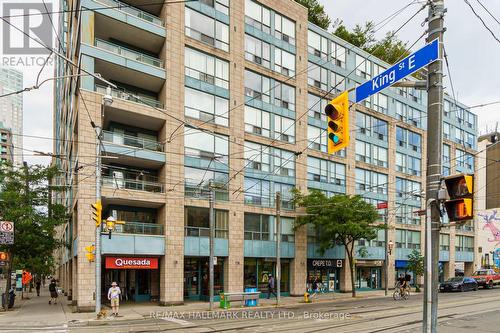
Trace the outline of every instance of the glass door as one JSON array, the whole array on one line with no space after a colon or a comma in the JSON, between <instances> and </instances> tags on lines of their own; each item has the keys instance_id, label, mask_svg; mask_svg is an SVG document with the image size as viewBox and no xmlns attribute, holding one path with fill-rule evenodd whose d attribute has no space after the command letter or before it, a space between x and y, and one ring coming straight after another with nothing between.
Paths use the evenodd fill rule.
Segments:
<instances>
[{"instance_id":1,"label":"glass door","mask_svg":"<svg viewBox=\"0 0 500 333\"><path fill-rule=\"evenodd\" d=\"M136 270L136 293L135 298L136 302L146 301L150 301L151 296L150 291L151 272L150 270L142 269L138 269L140 270Z\"/></svg>"}]
</instances>

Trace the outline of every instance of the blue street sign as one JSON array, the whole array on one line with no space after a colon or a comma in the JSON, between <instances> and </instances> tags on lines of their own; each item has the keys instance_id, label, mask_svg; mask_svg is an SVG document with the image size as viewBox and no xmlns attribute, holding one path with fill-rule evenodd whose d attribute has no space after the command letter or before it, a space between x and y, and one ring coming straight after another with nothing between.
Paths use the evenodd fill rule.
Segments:
<instances>
[{"instance_id":1,"label":"blue street sign","mask_svg":"<svg viewBox=\"0 0 500 333\"><path fill-rule=\"evenodd\" d=\"M407 57L387 70L376 76L371 80L364 83L356 88L356 101L357 103L374 94L384 89L407 76L415 72L425 66L438 59L439 55L439 44L437 38L430 43Z\"/></svg>"}]
</instances>

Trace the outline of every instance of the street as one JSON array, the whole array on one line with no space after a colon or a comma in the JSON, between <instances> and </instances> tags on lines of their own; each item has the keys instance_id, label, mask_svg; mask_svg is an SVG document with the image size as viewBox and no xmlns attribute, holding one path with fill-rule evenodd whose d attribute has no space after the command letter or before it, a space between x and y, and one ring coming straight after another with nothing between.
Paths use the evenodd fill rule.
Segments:
<instances>
[{"instance_id":1,"label":"street","mask_svg":"<svg viewBox=\"0 0 500 333\"><path fill-rule=\"evenodd\" d=\"M0 325L2 332L176 332L235 332L243 330L247 332L416 332L421 330L422 308L422 294L412 294L408 301L395 301L390 297L378 297L366 298L360 293L361 297L353 300L348 298L331 301L322 300L311 304L298 303L277 309L268 305L249 310L248 308L209 312L205 311L206 303L173 307L130 305L128 311L132 310L140 315L131 320L125 315L121 317L95 320L93 314L71 313L65 304L47 305L48 296L46 292L39 298L35 296L22 303L21 307L13 311L0 313ZM500 323L499 310L495 310L500 306L500 288L490 290L479 290L475 292L440 294L439 313L439 332L496 332Z\"/></svg>"}]
</instances>

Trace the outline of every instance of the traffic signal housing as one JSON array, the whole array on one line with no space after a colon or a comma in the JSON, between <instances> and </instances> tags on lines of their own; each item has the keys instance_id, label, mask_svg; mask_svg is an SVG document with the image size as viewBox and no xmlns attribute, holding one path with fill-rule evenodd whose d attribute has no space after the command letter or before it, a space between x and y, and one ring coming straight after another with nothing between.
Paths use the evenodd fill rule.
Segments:
<instances>
[{"instance_id":1,"label":"traffic signal housing","mask_svg":"<svg viewBox=\"0 0 500 333\"><path fill-rule=\"evenodd\" d=\"M96 223L96 227L98 227L101 225L102 219L102 206L101 201L97 201L97 202L91 205L92 209L93 209L92 214L92 218L95 222Z\"/></svg>"},{"instance_id":2,"label":"traffic signal housing","mask_svg":"<svg viewBox=\"0 0 500 333\"><path fill-rule=\"evenodd\" d=\"M325 112L327 116L328 144L328 153L332 154L348 146L350 138L349 131L349 111L348 92L345 91L338 96L330 101L325 108Z\"/></svg>"},{"instance_id":3,"label":"traffic signal housing","mask_svg":"<svg viewBox=\"0 0 500 333\"><path fill-rule=\"evenodd\" d=\"M473 219L473 200L474 176L472 175L459 174L444 178L444 181L449 198L449 200L445 200L444 205L450 222L461 222Z\"/></svg>"},{"instance_id":4,"label":"traffic signal housing","mask_svg":"<svg viewBox=\"0 0 500 333\"><path fill-rule=\"evenodd\" d=\"M93 262L95 259L95 247L94 245L90 245L85 247L85 251L86 251L85 255L89 262Z\"/></svg>"}]
</instances>

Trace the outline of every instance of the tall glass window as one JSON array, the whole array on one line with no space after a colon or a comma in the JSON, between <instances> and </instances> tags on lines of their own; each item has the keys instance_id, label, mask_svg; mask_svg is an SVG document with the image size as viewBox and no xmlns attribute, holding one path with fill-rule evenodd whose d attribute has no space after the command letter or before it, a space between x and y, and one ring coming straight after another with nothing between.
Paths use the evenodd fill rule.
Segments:
<instances>
[{"instance_id":1,"label":"tall glass window","mask_svg":"<svg viewBox=\"0 0 500 333\"><path fill-rule=\"evenodd\" d=\"M229 51L229 26L210 17L204 15L187 7L185 9L185 33L190 37L198 40L202 42L216 47L225 51Z\"/></svg>"},{"instance_id":2,"label":"tall glass window","mask_svg":"<svg viewBox=\"0 0 500 333\"><path fill-rule=\"evenodd\" d=\"M245 95L254 99L258 100L262 100L263 102L270 103L270 78L263 76L251 71L245 70Z\"/></svg>"},{"instance_id":3,"label":"tall glass window","mask_svg":"<svg viewBox=\"0 0 500 333\"><path fill-rule=\"evenodd\" d=\"M274 66L275 64L274 70L283 74L287 76L293 77L295 74L295 55L286 51L282 50L278 48L275 48L274 57Z\"/></svg>"},{"instance_id":4,"label":"tall glass window","mask_svg":"<svg viewBox=\"0 0 500 333\"><path fill-rule=\"evenodd\" d=\"M328 39L310 30L308 30L308 52L318 57L326 59L328 55Z\"/></svg>"},{"instance_id":5,"label":"tall glass window","mask_svg":"<svg viewBox=\"0 0 500 333\"><path fill-rule=\"evenodd\" d=\"M278 83L273 87L275 95L274 98L274 104L281 107L288 109L295 112L295 87L282 83Z\"/></svg>"},{"instance_id":6,"label":"tall glass window","mask_svg":"<svg viewBox=\"0 0 500 333\"><path fill-rule=\"evenodd\" d=\"M270 44L246 34L245 37L245 59L257 64L265 67L270 69Z\"/></svg>"},{"instance_id":7,"label":"tall glass window","mask_svg":"<svg viewBox=\"0 0 500 333\"><path fill-rule=\"evenodd\" d=\"M270 115L268 112L245 105L245 131L251 133L264 136L266 137L270 137Z\"/></svg>"},{"instance_id":8,"label":"tall glass window","mask_svg":"<svg viewBox=\"0 0 500 333\"><path fill-rule=\"evenodd\" d=\"M245 0L245 23L250 25L266 33L270 34L270 10L263 6L251 0Z\"/></svg>"},{"instance_id":9,"label":"tall glass window","mask_svg":"<svg viewBox=\"0 0 500 333\"><path fill-rule=\"evenodd\" d=\"M185 115L189 117L201 120L205 122L209 122L224 126L228 126L229 100L197 90L185 87Z\"/></svg>"},{"instance_id":10,"label":"tall glass window","mask_svg":"<svg viewBox=\"0 0 500 333\"><path fill-rule=\"evenodd\" d=\"M291 20L284 16L275 13L274 20L275 29L274 33L275 37L291 44L295 46L295 22Z\"/></svg>"},{"instance_id":11,"label":"tall glass window","mask_svg":"<svg viewBox=\"0 0 500 333\"><path fill-rule=\"evenodd\" d=\"M229 88L229 63L226 61L204 53L191 48L185 47L185 75L189 76L202 81L227 89Z\"/></svg>"}]
</instances>

